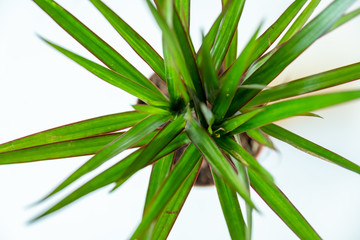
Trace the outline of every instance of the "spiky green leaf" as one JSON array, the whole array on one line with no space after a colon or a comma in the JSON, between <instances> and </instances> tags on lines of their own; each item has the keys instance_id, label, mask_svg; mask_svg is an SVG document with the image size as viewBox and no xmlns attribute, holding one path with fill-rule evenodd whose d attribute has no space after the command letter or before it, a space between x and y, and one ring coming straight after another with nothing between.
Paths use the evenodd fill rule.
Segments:
<instances>
[{"instance_id":1,"label":"spiky green leaf","mask_svg":"<svg viewBox=\"0 0 360 240\"><path fill-rule=\"evenodd\" d=\"M246 131L246 134L254 140L263 145L268 147L272 149L275 149L274 145L270 138L266 135L259 129L257 128L256 128Z\"/></svg>"},{"instance_id":2,"label":"spiky green leaf","mask_svg":"<svg viewBox=\"0 0 360 240\"><path fill-rule=\"evenodd\" d=\"M132 80L111 70L70 51L67 50L47 40L42 38L45 42L86 69L98 77L111 84L137 97L145 102L154 101L167 101L166 97L160 93L161 94L157 94L148 88L143 86Z\"/></svg>"},{"instance_id":3,"label":"spiky green leaf","mask_svg":"<svg viewBox=\"0 0 360 240\"><path fill-rule=\"evenodd\" d=\"M242 12L246 0L233 0L229 2L229 6L224 16L217 36L215 40L214 45L212 49L212 55L216 71L218 71L222 64L229 47L230 47L231 42L234 37Z\"/></svg>"},{"instance_id":4,"label":"spiky green leaf","mask_svg":"<svg viewBox=\"0 0 360 240\"><path fill-rule=\"evenodd\" d=\"M322 0L311 0L307 6L296 19L294 23L291 26L286 32L282 39L278 42L279 45L287 41L298 31L303 27L314 11L320 2Z\"/></svg>"},{"instance_id":5,"label":"spiky green leaf","mask_svg":"<svg viewBox=\"0 0 360 240\"><path fill-rule=\"evenodd\" d=\"M314 42L326 32L341 16L356 0L336 0L331 4L315 18L297 33L287 42L281 47L257 70L246 80L246 84L258 84L267 85L279 74L294 60ZM239 88L230 107L227 115L230 116L243 106L261 91L260 89L246 89Z\"/></svg>"},{"instance_id":6,"label":"spiky green leaf","mask_svg":"<svg viewBox=\"0 0 360 240\"><path fill-rule=\"evenodd\" d=\"M249 175L252 188L256 191L259 195L269 206L289 227L300 239L320 240L321 238L310 225L300 213L292 204L276 185L263 180L263 178L255 172L249 169Z\"/></svg>"},{"instance_id":7,"label":"spiky green leaf","mask_svg":"<svg viewBox=\"0 0 360 240\"><path fill-rule=\"evenodd\" d=\"M162 108L149 105L143 105L139 104L137 105L132 105L133 108L138 111L141 112L149 114L160 115L170 115L169 110L166 110Z\"/></svg>"},{"instance_id":8,"label":"spiky green leaf","mask_svg":"<svg viewBox=\"0 0 360 240\"><path fill-rule=\"evenodd\" d=\"M240 114L229 119L224 121L221 125L217 127L217 132L221 134L225 134L234 130L239 127L246 122L258 114L262 111L264 111L264 109L263 108L259 108L250 112L242 114Z\"/></svg>"},{"instance_id":9,"label":"spiky green leaf","mask_svg":"<svg viewBox=\"0 0 360 240\"><path fill-rule=\"evenodd\" d=\"M262 178L266 181L274 182L273 178L269 172L263 167L262 167L256 159L242 147L229 137L223 137L225 138L216 139L216 142L219 146L221 148L228 154L232 156L238 161L240 161L243 165L259 174Z\"/></svg>"},{"instance_id":10,"label":"spiky green leaf","mask_svg":"<svg viewBox=\"0 0 360 240\"><path fill-rule=\"evenodd\" d=\"M150 177L144 206L143 215L144 217L145 211L149 204L149 203L153 198L156 193L160 188L163 181L165 180L169 173L173 162L174 154L170 154L160 159L152 165L152 169ZM155 223L153 222L148 229L143 235L145 240L146 239L150 239L152 235L154 227L155 227Z\"/></svg>"},{"instance_id":11,"label":"spiky green leaf","mask_svg":"<svg viewBox=\"0 0 360 240\"><path fill-rule=\"evenodd\" d=\"M124 180L133 175L137 171L154 162L154 157L158 155L173 139L183 131L185 125L185 121L181 115L178 118L170 122L164 127L159 132L152 140L148 145L144 147L144 150L133 164L131 164L122 177L118 179L118 182L115 188L119 187L123 183L123 179Z\"/></svg>"},{"instance_id":12,"label":"spiky green leaf","mask_svg":"<svg viewBox=\"0 0 360 240\"><path fill-rule=\"evenodd\" d=\"M188 31L189 33L190 23L190 0L174 0L174 4L177 11L179 15L182 24L187 33Z\"/></svg>"},{"instance_id":13,"label":"spiky green leaf","mask_svg":"<svg viewBox=\"0 0 360 240\"><path fill-rule=\"evenodd\" d=\"M276 40L291 22L296 16L308 0L295 0L285 11L263 34L257 39L257 47L252 57L252 61L254 61L260 57Z\"/></svg>"},{"instance_id":14,"label":"spiky green leaf","mask_svg":"<svg viewBox=\"0 0 360 240\"><path fill-rule=\"evenodd\" d=\"M286 98L297 96L303 94L320 90L335 86L346 83L356 80L360 78L360 63L356 63L350 65L335 69L296 80L292 81L288 83L281 84L269 89L264 90L249 102L246 106L251 106L265 104L274 101L280 100Z\"/></svg>"},{"instance_id":15,"label":"spiky green leaf","mask_svg":"<svg viewBox=\"0 0 360 240\"><path fill-rule=\"evenodd\" d=\"M201 74L203 82L206 99L210 102L209 103L213 104L216 97L216 94L219 88L219 80L213 64L210 52L211 45L209 36L208 38L204 37L203 39L203 43L199 52L198 56L201 61L199 61L199 70Z\"/></svg>"},{"instance_id":16,"label":"spiky green leaf","mask_svg":"<svg viewBox=\"0 0 360 240\"><path fill-rule=\"evenodd\" d=\"M238 200L237 195L216 173L217 172L212 171L212 173L218 196L222 209L228 228L232 240L233 239L246 239L246 229L247 229Z\"/></svg>"},{"instance_id":17,"label":"spiky green leaf","mask_svg":"<svg viewBox=\"0 0 360 240\"><path fill-rule=\"evenodd\" d=\"M78 188L48 209L48 210L31 220L30 222L36 221L70 204L88 194L94 191L117 181L124 173L130 165L134 163L137 158L143 152L143 148L141 148L101 173ZM190 142L186 134L180 134L166 147L153 159L153 162L161 158L174 151L180 147Z\"/></svg>"},{"instance_id":18,"label":"spiky green leaf","mask_svg":"<svg viewBox=\"0 0 360 240\"><path fill-rule=\"evenodd\" d=\"M154 17L162 31L164 39L164 43L169 50L171 55L173 58L179 71L180 72L187 87L190 95L194 100L195 96L194 93L197 93L197 98L203 96L202 90L200 82L197 82L197 79L192 79L190 70L189 70L187 65L186 60L182 51L182 48L178 38L174 31L170 28L164 17L158 12L150 1L151 0L147 0L148 5Z\"/></svg>"},{"instance_id":19,"label":"spiky green leaf","mask_svg":"<svg viewBox=\"0 0 360 240\"><path fill-rule=\"evenodd\" d=\"M185 181L192 171L198 171L200 167L201 163L200 159L201 155L194 145L190 144L187 148L177 164L176 164L174 168L170 173L168 177L163 184L150 203L148 207L145 211L144 217L130 239L139 239L144 233L150 225L155 219L162 211L170 201L180 187Z\"/></svg>"},{"instance_id":20,"label":"spiky green leaf","mask_svg":"<svg viewBox=\"0 0 360 240\"><path fill-rule=\"evenodd\" d=\"M216 96L213 106L212 110L215 116L215 122L218 123L223 119L232 101L236 91L237 87L243 79L242 77L245 71L251 63L250 61L250 57L256 47L255 40L260 29L258 28L251 38L242 52L235 62L225 75L220 88Z\"/></svg>"},{"instance_id":21,"label":"spiky green leaf","mask_svg":"<svg viewBox=\"0 0 360 240\"><path fill-rule=\"evenodd\" d=\"M194 144L200 151L216 172L221 178L237 192L238 192L241 197L253 207L255 207L251 200L244 184L240 182L234 170L230 164L228 160L223 154L218 147L215 142L201 126L193 119L189 117L185 128L188 135L191 140Z\"/></svg>"},{"instance_id":22,"label":"spiky green leaf","mask_svg":"<svg viewBox=\"0 0 360 240\"><path fill-rule=\"evenodd\" d=\"M48 144L65 141L83 138L96 135L117 131L131 126L145 118L149 114L133 111L126 112L108 115L90 119L81 121L51 129L37 133L18 139L6 143L0 144L0 152L12 151L20 149L43 145Z\"/></svg>"},{"instance_id":23,"label":"spiky green leaf","mask_svg":"<svg viewBox=\"0 0 360 240\"><path fill-rule=\"evenodd\" d=\"M340 166L344 168L357 173L360 174L360 166L359 166L352 162L337 154L306 139L283 128L274 124L270 124L261 128L263 131L271 136L287 143L298 149L307 153L325 160Z\"/></svg>"},{"instance_id":24,"label":"spiky green leaf","mask_svg":"<svg viewBox=\"0 0 360 240\"><path fill-rule=\"evenodd\" d=\"M132 127L131 129L124 134L107 145L81 166L52 191L46 198L51 196L60 191L74 182L86 174L92 171L103 164L105 162L119 154L139 141L155 130L157 128L168 120L168 117L157 115L151 115Z\"/></svg>"},{"instance_id":25,"label":"spiky green leaf","mask_svg":"<svg viewBox=\"0 0 360 240\"><path fill-rule=\"evenodd\" d=\"M102 1L98 0L91 0L91 2L104 16L109 22L117 31L128 43L136 52L154 71L161 79L165 80L165 74L164 61L154 49L135 31L120 17L115 13L106 5Z\"/></svg>"},{"instance_id":26,"label":"spiky green leaf","mask_svg":"<svg viewBox=\"0 0 360 240\"><path fill-rule=\"evenodd\" d=\"M360 90L357 91L349 91L341 92L312 96L289 100L277 103L262 107L263 111L256 115L248 121L233 131L232 130L232 134L243 132L257 127L260 127L279 120L304 113L306 113L323 108L346 102L359 98L360 98Z\"/></svg>"},{"instance_id":27,"label":"spiky green leaf","mask_svg":"<svg viewBox=\"0 0 360 240\"><path fill-rule=\"evenodd\" d=\"M351 12L345 14L334 23L332 27L327 31L330 32L336 29L346 23L358 16L360 15L360 8L357 9Z\"/></svg>"},{"instance_id":28,"label":"spiky green leaf","mask_svg":"<svg viewBox=\"0 0 360 240\"><path fill-rule=\"evenodd\" d=\"M78 20L53 0L32 0L41 8L75 39L106 65L113 70L126 77L151 90L157 94L161 95L160 91L144 76L126 60L110 46Z\"/></svg>"},{"instance_id":29,"label":"spiky green leaf","mask_svg":"<svg viewBox=\"0 0 360 240\"><path fill-rule=\"evenodd\" d=\"M199 169L194 168L188 177L185 181L180 187L176 193L158 217L155 224L151 240L166 240L179 214L186 199L196 180L198 173Z\"/></svg>"}]
</instances>

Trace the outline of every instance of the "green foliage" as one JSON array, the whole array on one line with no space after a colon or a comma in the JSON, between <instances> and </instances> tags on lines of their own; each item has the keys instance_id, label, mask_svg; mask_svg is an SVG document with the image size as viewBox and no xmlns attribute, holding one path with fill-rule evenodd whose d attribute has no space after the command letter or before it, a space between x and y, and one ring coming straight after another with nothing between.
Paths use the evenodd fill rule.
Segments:
<instances>
[{"instance_id":1,"label":"green foliage","mask_svg":"<svg viewBox=\"0 0 360 240\"><path fill-rule=\"evenodd\" d=\"M0 145L0 164L12 164L88 155L94 155L41 201L46 200L97 168L105 162L130 148L138 148L135 152L122 159L60 200L32 221L40 219L107 185L115 184L114 191L140 169L152 164L152 171L145 203L143 218L130 239L166 239L196 179L203 160L209 163L223 212L232 239L251 239L252 211L257 208L252 201L249 189L250 185L297 236L303 239L319 239L321 238L277 186L274 178L239 140L239 133L248 134L253 140L264 146L275 149L269 135L308 153L360 174L360 166L332 152L273 123L286 118L300 116L318 116L309 112L360 98L360 90L340 92L289 99L293 97L346 83L360 78L360 63L354 64L292 81L269 88L269 84L295 59L320 37L359 15L359 10L345 13L355 0L336 0L318 15L308 22L320 1L297 0L258 38L259 26L241 53L237 54L238 23L245 6L245 0L234 0L222 1L222 10L209 31L203 38L203 42L198 52L194 48L190 34L190 1L166 0L146 3L162 31L164 59L136 32L119 16L100 0L91 0L91 2L137 53L153 70L167 89L160 89L144 76L103 40L53 0L33 0L38 5L75 39L107 66L105 67L44 39L51 46L103 80L143 100L147 105L133 105L134 111L105 116L67 125L31 135ZM185 152L175 160L173 152L181 148L186 148ZM238 201L239 196L246 202L246 208L242 210ZM277 46L272 47L282 33L285 33Z\"/></svg>"}]
</instances>

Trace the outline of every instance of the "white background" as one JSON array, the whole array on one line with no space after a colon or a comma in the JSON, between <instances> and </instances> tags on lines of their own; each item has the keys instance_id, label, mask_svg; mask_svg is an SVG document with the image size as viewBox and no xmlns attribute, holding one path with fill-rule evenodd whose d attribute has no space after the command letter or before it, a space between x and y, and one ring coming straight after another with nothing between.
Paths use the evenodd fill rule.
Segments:
<instances>
[{"instance_id":1,"label":"white background","mask_svg":"<svg viewBox=\"0 0 360 240\"><path fill-rule=\"evenodd\" d=\"M0 0L0 143L56 126L97 116L128 110L136 100L122 91L100 80L49 47L35 36L35 32L94 60L77 42L73 40L30 0ZM35 216L56 200L44 205L33 207L28 206L43 196L85 161L89 157L82 157L19 165L0 166L0 240L91 239L127 239L140 221L150 169L145 169L134 176L115 193L108 194L108 187L91 194L61 211L31 226L26 225L26 221ZM283 143L274 141L281 154L264 150L259 160L274 175L278 185L324 239L360 240L360 177L356 174L305 154ZM360 100L317 112L325 119L300 117L282 121L281 125L360 164L360 153L359 142ZM281 82L360 61L360 18L319 40L277 79ZM230 239L214 187L193 189L168 239ZM107 41L148 77L152 72L132 51L88 1L82 0L61 0L60 3ZM146 7L145 1L107 0L110 6L155 47L161 53L161 35ZM239 27L241 45L245 42L260 22L264 19L267 27L290 4L292 0L248 0L243 18ZM254 192L255 202L263 214L254 215L254 239L259 240L269 239L286 240L297 238ZM207 30L219 11L220 0L193 0L191 17L194 22L191 33L197 47L201 38L200 29ZM358 83L347 84L345 88L357 88ZM331 1L322 1L319 8L323 8Z\"/></svg>"}]
</instances>

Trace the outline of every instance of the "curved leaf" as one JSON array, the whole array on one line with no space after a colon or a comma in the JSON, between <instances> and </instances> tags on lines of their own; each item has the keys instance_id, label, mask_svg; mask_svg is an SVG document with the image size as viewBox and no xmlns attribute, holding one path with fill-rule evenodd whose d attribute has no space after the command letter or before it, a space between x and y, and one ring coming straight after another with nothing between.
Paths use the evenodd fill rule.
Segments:
<instances>
[{"instance_id":1,"label":"curved leaf","mask_svg":"<svg viewBox=\"0 0 360 240\"><path fill-rule=\"evenodd\" d=\"M178 69L182 76L186 86L189 88L189 92L190 96L194 99L194 93L196 92L199 96L203 96L201 87L197 81L191 77L191 73L187 66L186 60L183 54L181 45L174 31L170 27L163 16L158 12L150 1L151 0L147 0L147 3L154 17L162 31L165 45L168 49L170 54L173 58L174 62L175 62ZM170 93L170 88L169 91Z\"/></svg>"}]
</instances>

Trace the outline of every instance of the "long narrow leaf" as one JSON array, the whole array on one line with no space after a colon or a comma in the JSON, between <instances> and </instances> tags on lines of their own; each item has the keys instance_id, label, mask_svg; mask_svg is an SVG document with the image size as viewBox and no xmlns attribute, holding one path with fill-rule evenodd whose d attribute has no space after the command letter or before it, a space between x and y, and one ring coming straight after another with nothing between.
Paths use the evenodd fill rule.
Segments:
<instances>
[{"instance_id":1,"label":"long narrow leaf","mask_svg":"<svg viewBox=\"0 0 360 240\"><path fill-rule=\"evenodd\" d=\"M149 89L111 70L87 59L82 57L55 44L43 39L47 43L51 46L65 55L95 75L107 82L137 97L145 102L154 101L167 101L164 95L158 95Z\"/></svg>"},{"instance_id":2,"label":"long narrow leaf","mask_svg":"<svg viewBox=\"0 0 360 240\"><path fill-rule=\"evenodd\" d=\"M105 146L119 137L125 133L115 133L113 134L108 134L97 136L84 138L80 139L72 140L38 146L6 152L0 153L0 164L6 164L23 163L46 160L55 159L74 157L80 156L91 155L95 154L99 151ZM157 133L153 133L148 136L133 147L138 147L147 144L152 138Z\"/></svg>"},{"instance_id":3,"label":"long narrow leaf","mask_svg":"<svg viewBox=\"0 0 360 240\"><path fill-rule=\"evenodd\" d=\"M220 28L211 53L212 53L215 69L219 70L222 64L229 47L234 36L240 19L245 2L245 0L232 0L229 4L229 8L225 14Z\"/></svg>"},{"instance_id":4,"label":"long narrow leaf","mask_svg":"<svg viewBox=\"0 0 360 240\"><path fill-rule=\"evenodd\" d=\"M107 133L119 130L129 127L135 124L146 117L149 114L132 111L130 112L126 112L108 115L100 117L90 119L66 125L30 135L25 137L8 142L0 145L0 152L12 151L15 150L53 143L83 138L96 135L101 134Z\"/></svg>"},{"instance_id":5,"label":"long narrow leaf","mask_svg":"<svg viewBox=\"0 0 360 240\"><path fill-rule=\"evenodd\" d=\"M172 164L174 155L173 154L169 154L155 163L153 164L152 171L150 177L149 184L146 197L144 209L145 212L145 210L157 191L158 191L162 183L165 179L170 171Z\"/></svg>"},{"instance_id":6,"label":"long narrow leaf","mask_svg":"<svg viewBox=\"0 0 360 240\"><path fill-rule=\"evenodd\" d=\"M322 239L309 224L296 208L292 204L282 192L275 185L263 180L263 178L256 173L249 169L249 175L252 187L259 195L269 206L290 228L300 239L318 240Z\"/></svg>"},{"instance_id":7,"label":"long narrow leaf","mask_svg":"<svg viewBox=\"0 0 360 240\"><path fill-rule=\"evenodd\" d=\"M176 193L158 217L155 224L151 240L166 240L179 214L186 199L196 180L196 178L200 169L201 165L200 164L198 168L194 168L188 177L185 181L180 187Z\"/></svg>"},{"instance_id":8,"label":"long narrow leaf","mask_svg":"<svg viewBox=\"0 0 360 240\"><path fill-rule=\"evenodd\" d=\"M338 165L349 170L360 174L360 166L359 166L348 160L335 153L324 148L316 144L281 127L273 124L271 124L261 128L263 131L271 136L287 143L298 149L307 153L325 160Z\"/></svg>"},{"instance_id":9,"label":"long narrow leaf","mask_svg":"<svg viewBox=\"0 0 360 240\"><path fill-rule=\"evenodd\" d=\"M236 91L237 87L241 81L243 75L245 71L251 63L249 60L251 55L256 47L255 40L260 29L259 27L251 38L242 52L233 65L228 71L225 76L221 86L214 102L212 110L215 116L215 122L217 123L221 121L224 117L232 101Z\"/></svg>"},{"instance_id":10,"label":"long narrow leaf","mask_svg":"<svg viewBox=\"0 0 360 240\"><path fill-rule=\"evenodd\" d=\"M291 26L286 32L285 34L278 44L280 45L281 44L287 41L299 30L304 26L306 22L310 17L314 11L316 7L317 7L321 0L311 0L307 7L304 10L297 18L293 24Z\"/></svg>"},{"instance_id":11,"label":"long narrow leaf","mask_svg":"<svg viewBox=\"0 0 360 240\"><path fill-rule=\"evenodd\" d=\"M137 105L132 105L133 108L138 111L141 112L149 114L160 115L168 115L170 114L168 109L166 110L162 108L157 107L149 105L145 105L139 104Z\"/></svg>"},{"instance_id":12,"label":"long narrow leaf","mask_svg":"<svg viewBox=\"0 0 360 240\"><path fill-rule=\"evenodd\" d=\"M334 23L332 27L327 31L330 32L336 29L346 23L358 16L360 15L360 8L357 9L349 13L345 14Z\"/></svg>"},{"instance_id":13,"label":"long narrow leaf","mask_svg":"<svg viewBox=\"0 0 360 240\"><path fill-rule=\"evenodd\" d=\"M307 1L308 0L295 0L277 20L257 39L257 47L252 57L252 61L253 61L259 58L276 40L296 16Z\"/></svg>"},{"instance_id":14,"label":"long narrow leaf","mask_svg":"<svg viewBox=\"0 0 360 240\"><path fill-rule=\"evenodd\" d=\"M205 94L206 98L209 103L213 104L216 97L216 94L219 88L219 80L213 64L210 52L210 38L203 37L203 43L201 47L202 48L198 56L200 57L201 61L199 61L199 70L200 70L203 82Z\"/></svg>"},{"instance_id":15,"label":"long narrow leaf","mask_svg":"<svg viewBox=\"0 0 360 240\"><path fill-rule=\"evenodd\" d=\"M128 43L136 52L154 71L161 79L165 80L165 74L164 61L154 49L135 31L120 17L115 13L106 5L102 1L98 0L91 0L91 2L104 16L109 22L117 31Z\"/></svg>"},{"instance_id":16,"label":"long narrow leaf","mask_svg":"<svg viewBox=\"0 0 360 240\"><path fill-rule=\"evenodd\" d=\"M295 99L290 100L277 103L262 107L263 111L256 115L248 121L233 131L232 134L243 132L257 127L260 127L279 120L290 117L320 109L349 101L360 98L360 90L356 91L349 91L334 93L312 96Z\"/></svg>"},{"instance_id":17,"label":"long narrow leaf","mask_svg":"<svg viewBox=\"0 0 360 240\"><path fill-rule=\"evenodd\" d=\"M355 11L345 14L338 19L327 32L322 35L323 36L324 36L333 31L344 24L353 19L359 15L360 15L360 9L355 10ZM254 64L249 70L246 75L245 79L246 79L250 76L266 62L281 46L282 45L277 45L279 46L275 48L270 51L257 60Z\"/></svg>"},{"instance_id":18,"label":"long narrow leaf","mask_svg":"<svg viewBox=\"0 0 360 240\"><path fill-rule=\"evenodd\" d=\"M242 240L240 239L246 240L246 225L244 221L238 200L236 193L213 171L212 173L217 191L219 199L225 219L227 224L231 239L237 239Z\"/></svg>"},{"instance_id":19,"label":"long narrow leaf","mask_svg":"<svg viewBox=\"0 0 360 240\"><path fill-rule=\"evenodd\" d=\"M234 130L258 114L265 109L261 108L258 108L250 112L238 115L223 122L218 128L216 132L223 134L225 134Z\"/></svg>"},{"instance_id":20,"label":"long narrow leaf","mask_svg":"<svg viewBox=\"0 0 360 240\"><path fill-rule=\"evenodd\" d=\"M227 153L232 156L238 161L239 161L245 166L250 169L251 169L256 172L261 176L267 181L274 182L273 178L269 172L259 164L259 162L249 153L242 147L229 137L227 137L223 138L217 139L216 143Z\"/></svg>"},{"instance_id":21,"label":"long narrow leaf","mask_svg":"<svg viewBox=\"0 0 360 240\"><path fill-rule=\"evenodd\" d=\"M201 85L196 80L191 78L191 74L187 66L187 64L182 51L181 45L178 40L175 33L170 28L163 16L158 12L150 1L151 0L147 0L148 5L154 17L162 31L165 43L171 53L171 54L174 59L186 85L189 89L189 93L192 98L196 98L192 95L196 92L199 97L203 96L202 91Z\"/></svg>"},{"instance_id":22,"label":"long narrow leaf","mask_svg":"<svg viewBox=\"0 0 360 240\"><path fill-rule=\"evenodd\" d=\"M45 199L51 196L60 191L74 182L86 174L92 171L101 165L105 162L119 154L152 132L167 120L169 118L162 116L157 115L153 115L146 118L131 128L131 129L109 144L107 145L93 157L86 162L68 177L49 194Z\"/></svg>"},{"instance_id":23,"label":"long narrow leaf","mask_svg":"<svg viewBox=\"0 0 360 240\"><path fill-rule=\"evenodd\" d=\"M343 12L353 4L357 0L336 0L331 4L314 19L296 34L271 56L269 60L264 63L258 70L247 79L246 84L256 84L267 85L293 61L315 41L325 33L341 16ZM243 106L261 91L261 89L245 89L239 88L232 103L228 112L228 116L230 116Z\"/></svg>"},{"instance_id":24,"label":"long narrow leaf","mask_svg":"<svg viewBox=\"0 0 360 240\"><path fill-rule=\"evenodd\" d=\"M263 145L275 150L274 144L273 143L269 137L263 133L260 129L256 128L246 131L246 134L254 140Z\"/></svg>"},{"instance_id":25,"label":"long narrow leaf","mask_svg":"<svg viewBox=\"0 0 360 240\"><path fill-rule=\"evenodd\" d=\"M106 170L87 182L55 204L46 211L40 215L32 219L30 222L34 222L70 204L88 194L96 190L115 182L123 175L126 170L137 158L143 150L143 148L141 148L136 151ZM180 147L190 142L186 134L181 134L177 137L155 157L154 160L155 161L161 158L174 151Z\"/></svg>"},{"instance_id":26,"label":"long narrow leaf","mask_svg":"<svg viewBox=\"0 0 360 240\"><path fill-rule=\"evenodd\" d=\"M225 70L229 68L235 61L237 56L237 48L238 35L238 31L236 31L233 38L231 42L227 53L224 60L224 68Z\"/></svg>"},{"instance_id":27,"label":"long narrow leaf","mask_svg":"<svg viewBox=\"0 0 360 240\"><path fill-rule=\"evenodd\" d=\"M236 159L230 155L230 157L235 166L238 173L238 176L242 182L243 181L246 185L246 188L249 193L250 194L251 194L250 189L251 188L250 181L248 174L248 171L246 166ZM253 215L253 209L249 204L245 203L246 213L246 219L247 229L246 240L251 240L252 238ZM241 145L241 135L235 135L234 138L236 142L237 143Z\"/></svg>"},{"instance_id":28,"label":"long narrow leaf","mask_svg":"<svg viewBox=\"0 0 360 240\"><path fill-rule=\"evenodd\" d=\"M230 44L228 51L225 56L224 63L224 70L228 69L235 61L237 56L238 35L238 31L236 31ZM229 2L228 0L222 0L222 7L223 11L224 9Z\"/></svg>"},{"instance_id":29,"label":"long narrow leaf","mask_svg":"<svg viewBox=\"0 0 360 240\"><path fill-rule=\"evenodd\" d=\"M131 176L137 171L151 163L154 162L154 157L164 148L178 135L183 131L185 125L185 121L181 115L178 118L172 121L165 126L153 139L148 145L144 147L144 151L140 154L136 161L128 168L122 177L118 179L118 183L115 188L119 187L123 182L123 180Z\"/></svg>"},{"instance_id":30,"label":"long narrow leaf","mask_svg":"<svg viewBox=\"0 0 360 240\"><path fill-rule=\"evenodd\" d=\"M49 16L75 39L106 65L111 69L126 77L151 90L161 97L161 92L144 76L117 52L104 41L73 16L53 0L33 0L36 4L46 12Z\"/></svg>"},{"instance_id":31,"label":"long narrow leaf","mask_svg":"<svg viewBox=\"0 0 360 240\"><path fill-rule=\"evenodd\" d=\"M193 119L189 118L185 129L189 137L194 144L199 150L210 164L211 166L221 178L237 192L238 192L241 197L253 207L255 207L251 200L244 184L240 182L234 170L227 159L220 150L214 141L200 125Z\"/></svg>"},{"instance_id":32,"label":"long narrow leaf","mask_svg":"<svg viewBox=\"0 0 360 240\"><path fill-rule=\"evenodd\" d=\"M208 44L209 48L209 52L212 47L215 41L217 35L219 31L220 25L222 21L224 15L228 9L229 4L227 4L223 10L221 12L209 30L205 36L201 46L198 52L196 60L198 66L201 66L202 60L202 56L201 51L202 53L203 45L204 43Z\"/></svg>"},{"instance_id":33,"label":"long narrow leaf","mask_svg":"<svg viewBox=\"0 0 360 240\"><path fill-rule=\"evenodd\" d=\"M173 162L174 154L169 154L156 162L153 164L151 173L148 186L145 202L144 206L143 215L144 216L146 209L147 209L150 202L153 198L156 193L160 188L163 181L165 180L169 173ZM152 235L155 225L156 224L152 223L148 230L143 235L145 240L146 239L150 239Z\"/></svg>"},{"instance_id":34,"label":"long narrow leaf","mask_svg":"<svg viewBox=\"0 0 360 240\"><path fill-rule=\"evenodd\" d=\"M190 36L186 31L181 23L180 18L177 13L178 12L174 11L173 16L173 25L174 31L178 40L179 41L181 50L183 55L186 60L185 63L188 70L196 91L198 99L200 100L204 100L204 95L202 86L199 73L197 67L195 57L195 51Z\"/></svg>"},{"instance_id":35,"label":"long narrow leaf","mask_svg":"<svg viewBox=\"0 0 360 240\"><path fill-rule=\"evenodd\" d=\"M187 148L177 164L175 165L174 169L170 172L169 177L165 180L163 184L150 203L148 208L146 210L143 218L141 222L135 231L130 239L139 239L142 235L147 229L150 225L166 206L186 179L195 169L196 173L201 164L200 157L201 159L201 155L194 145L190 144Z\"/></svg>"},{"instance_id":36,"label":"long narrow leaf","mask_svg":"<svg viewBox=\"0 0 360 240\"><path fill-rule=\"evenodd\" d=\"M190 24L190 0L174 0L174 4L179 15L181 20L182 25L183 25L186 32L189 32Z\"/></svg>"},{"instance_id":37,"label":"long narrow leaf","mask_svg":"<svg viewBox=\"0 0 360 240\"><path fill-rule=\"evenodd\" d=\"M279 100L291 97L324 89L346 83L356 80L360 78L360 63L356 63L351 65L350 65L328 71L307 77L292 81L288 83L281 84L269 89L264 90L249 102L246 106L251 106L265 104L270 102Z\"/></svg>"}]
</instances>

